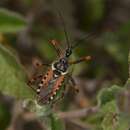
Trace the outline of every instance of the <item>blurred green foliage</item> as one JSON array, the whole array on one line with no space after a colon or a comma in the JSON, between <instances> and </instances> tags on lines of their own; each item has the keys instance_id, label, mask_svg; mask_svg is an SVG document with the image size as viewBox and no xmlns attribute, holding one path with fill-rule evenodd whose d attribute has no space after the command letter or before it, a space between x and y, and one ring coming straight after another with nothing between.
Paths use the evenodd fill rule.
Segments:
<instances>
[{"instance_id":1,"label":"blurred green foliage","mask_svg":"<svg viewBox=\"0 0 130 130\"><path fill-rule=\"evenodd\" d=\"M3 33L15 33L20 31L24 29L25 29L25 28L27 24L26 20L20 15L18 13L12 12L8 10L4 9L0 9L0 32Z\"/></svg>"},{"instance_id":2,"label":"blurred green foliage","mask_svg":"<svg viewBox=\"0 0 130 130\"><path fill-rule=\"evenodd\" d=\"M98 93L97 102L98 100L98 105L101 106L105 105L106 103L111 101L115 99L117 95L117 93L119 93L123 88L120 87L116 85L111 86L113 87L108 88L104 88Z\"/></svg>"},{"instance_id":3,"label":"blurred green foliage","mask_svg":"<svg viewBox=\"0 0 130 130\"><path fill-rule=\"evenodd\" d=\"M8 126L11 120L11 113L7 107L4 103L0 102L0 128L1 130L5 130Z\"/></svg>"},{"instance_id":4,"label":"blurred green foliage","mask_svg":"<svg viewBox=\"0 0 130 130\"><path fill-rule=\"evenodd\" d=\"M51 130L62 130L60 129L65 130L65 127L63 123L59 118L54 115L52 115L50 116L51 120Z\"/></svg>"},{"instance_id":5,"label":"blurred green foliage","mask_svg":"<svg viewBox=\"0 0 130 130\"><path fill-rule=\"evenodd\" d=\"M20 99L23 98L30 98L34 97L32 90L28 88L28 87L26 83L26 76L23 68L18 60L16 56L14 56L9 48L8 49L6 48L2 45L0 45L0 69L1 67L0 76L1 74L0 83L0 89L5 95L9 95ZM0 9L0 32L5 33L12 33L17 32L23 30L26 26L27 25L24 18L22 18L22 16L18 14L5 9Z\"/></svg>"},{"instance_id":6,"label":"blurred green foliage","mask_svg":"<svg viewBox=\"0 0 130 130\"><path fill-rule=\"evenodd\" d=\"M99 108L99 112L94 115L91 116L87 118L87 122L88 122L94 126L93 130L114 130L114 129L118 130L125 129L127 130L129 127L129 115L126 115L126 113L120 113L117 105L116 100L117 95L122 89L119 87L115 85L110 88L102 90L101 91L98 96Z\"/></svg>"},{"instance_id":7,"label":"blurred green foliage","mask_svg":"<svg viewBox=\"0 0 130 130\"><path fill-rule=\"evenodd\" d=\"M20 64L20 63L17 62L16 58L13 54L12 55L10 51L1 45L0 46L0 63L1 61L0 68L1 68L0 75L1 75L0 78L0 89L3 94L9 95L20 99L25 98L33 98L34 96L33 91L32 93L32 89L30 89L27 85L26 80L26 76L24 72L24 70Z\"/></svg>"}]
</instances>

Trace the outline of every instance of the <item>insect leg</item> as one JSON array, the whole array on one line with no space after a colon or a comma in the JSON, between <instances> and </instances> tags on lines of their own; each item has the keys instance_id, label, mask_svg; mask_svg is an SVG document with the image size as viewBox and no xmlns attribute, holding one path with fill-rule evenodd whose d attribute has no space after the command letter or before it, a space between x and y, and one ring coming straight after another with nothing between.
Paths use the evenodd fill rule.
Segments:
<instances>
[{"instance_id":1,"label":"insect leg","mask_svg":"<svg viewBox=\"0 0 130 130\"><path fill-rule=\"evenodd\" d=\"M79 89L78 89L75 81L72 76L69 78L70 83L72 87L75 91L77 94L79 91Z\"/></svg>"},{"instance_id":2,"label":"insect leg","mask_svg":"<svg viewBox=\"0 0 130 130\"><path fill-rule=\"evenodd\" d=\"M55 41L54 39L50 41L51 45L53 45L54 49L56 50L57 54L59 57L63 56L63 52L62 52L61 48L58 47L59 43L60 44L56 39Z\"/></svg>"},{"instance_id":3,"label":"insect leg","mask_svg":"<svg viewBox=\"0 0 130 130\"><path fill-rule=\"evenodd\" d=\"M29 80L27 84L29 85L27 86L29 86L35 91L36 91L36 87L35 89L32 85L35 85L37 81L41 79L43 76L44 75L40 74L36 76L34 76Z\"/></svg>"},{"instance_id":4,"label":"insect leg","mask_svg":"<svg viewBox=\"0 0 130 130\"><path fill-rule=\"evenodd\" d=\"M81 57L80 59L73 61L69 61L69 64L78 64L78 63L91 60L91 56L84 56L86 57Z\"/></svg>"},{"instance_id":5,"label":"insect leg","mask_svg":"<svg viewBox=\"0 0 130 130\"><path fill-rule=\"evenodd\" d=\"M40 67L45 66L51 66L51 64L47 63L42 63L38 58L34 58L32 61L33 66L37 69Z\"/></svg>"}]
</instances>

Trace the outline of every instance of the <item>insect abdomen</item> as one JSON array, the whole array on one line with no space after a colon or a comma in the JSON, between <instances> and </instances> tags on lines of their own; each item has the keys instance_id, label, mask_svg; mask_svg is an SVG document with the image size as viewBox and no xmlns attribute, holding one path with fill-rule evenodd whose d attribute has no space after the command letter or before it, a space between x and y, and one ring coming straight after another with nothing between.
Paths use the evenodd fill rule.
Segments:
<instances>
[{"instance_id":1,"label":"insect abdomen","mask_svg":"<svg viewBox=\"0 0 130 130\"><path fill-rule=\"evenodd\" d=\"M52 81L53 76L53 72L50 68L50 70L48 70L46 74L42 77L40 82L39 82L37 90L37 93L40 97L41 91L41 90L48 87L48 84L51 79Z\"/></svg>"},{"instance_id":2,"label":"insect abdomen","mask_svg":"<svg viewBox=\"0 0 130 130\"><path fill-rule=\"evenodd\" d=\"M64 76L61 76L58 78L53 82L51 80L51 82L48 87L49 88L44 89L43 92L44 90L46 91L41 93L43 94L39 97L39 102L43 104L44 104L48 103L52 101L52 103L54 99L55 101L55 95L56 97L57 93L62 86L62 85L64 81Z\"/></svg>"}]
</instances>

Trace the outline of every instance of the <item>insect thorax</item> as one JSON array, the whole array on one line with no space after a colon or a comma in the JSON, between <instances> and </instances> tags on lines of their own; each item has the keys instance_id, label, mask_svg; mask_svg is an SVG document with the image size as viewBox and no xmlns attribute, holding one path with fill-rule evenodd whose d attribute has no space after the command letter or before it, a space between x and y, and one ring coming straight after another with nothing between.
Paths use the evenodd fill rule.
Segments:
<instances>
[{"instance_id":1,"label":"insect thorax","mask_svg":"<svg viewBox=\"0 0 130 130\"><path fill-rule=\"evenodd\" d=\"M54 77L56 78L60 76L60 75L64 75L68 73L68 59L66 58L61 58L60 60L53 63L52 65L52 69L54 73Z\"/></svg>"}]
</instances>

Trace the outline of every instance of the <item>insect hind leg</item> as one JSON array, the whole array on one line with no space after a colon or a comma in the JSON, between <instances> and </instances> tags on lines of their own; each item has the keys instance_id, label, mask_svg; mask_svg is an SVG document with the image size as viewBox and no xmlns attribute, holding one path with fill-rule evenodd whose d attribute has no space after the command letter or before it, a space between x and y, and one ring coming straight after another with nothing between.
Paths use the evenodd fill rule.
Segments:
<instances>
[{"instance_id":1,"label":"insect hind leg","mask_svg":"<svg viewBox=\"0 0 130 130\"><path fill-rule=\"evenodd\" d=\"M69 79L71 86L74 90L77 94L79 91L79 90L75 81L73 77L71 76Z\"/></svg>"}]
</instances>

